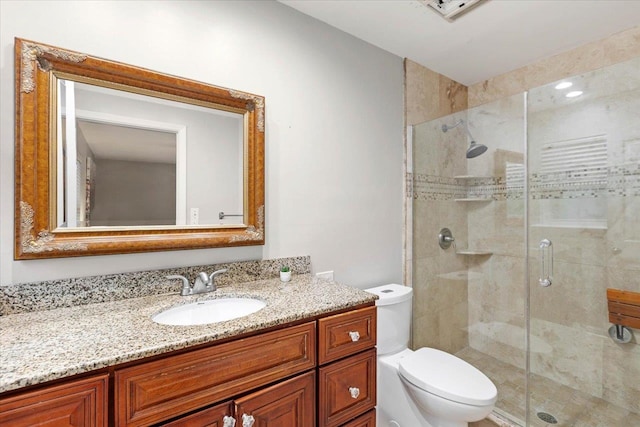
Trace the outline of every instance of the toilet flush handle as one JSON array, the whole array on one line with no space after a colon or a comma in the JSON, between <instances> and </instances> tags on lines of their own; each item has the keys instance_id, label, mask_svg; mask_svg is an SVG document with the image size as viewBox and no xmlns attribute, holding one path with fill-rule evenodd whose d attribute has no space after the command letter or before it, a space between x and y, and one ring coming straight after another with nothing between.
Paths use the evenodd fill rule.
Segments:
<instances>
[{"instance_id":1,"label":"toilet flush handle","mask_svg":"<svg viewBox=\"0 0 640 427\"><path fill-rule=\"evenodd\" d=\"M359 341L360 337L360 335L358 331L350 331L349 334L350 337L353 342L355 342Z\"/></svg>"}]
</instances>

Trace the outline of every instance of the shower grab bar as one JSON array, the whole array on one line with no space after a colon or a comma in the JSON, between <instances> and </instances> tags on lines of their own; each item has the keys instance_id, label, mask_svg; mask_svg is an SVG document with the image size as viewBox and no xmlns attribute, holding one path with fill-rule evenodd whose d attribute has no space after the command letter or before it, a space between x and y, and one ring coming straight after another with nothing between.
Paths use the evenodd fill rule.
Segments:
<instances>
[{"instance_id":1,"label":"shower grab bar","mask_svg":"<svg viewBox=\"0 0 640 427\"><path fill-rule=\"evenodd\" d=\"M244 215L242 214L226 214L222 211L220 212L219 213L219 219L223 219L226 217L241 217Z\"/></svg>"},{"instance_id":2,"label":"shower grab bar","mask_svg":"<svg viewBox=\"0 0 640 427\"><path fill-rule=\"evenodd\" d=\"M540 272L539 285L543 287L547 287L552 284L553 268L553 246L551 241L547 239L542 239L539 244L540 260ZM547 262L544 261L548 258Z\"/></svg>"}]
</instances>

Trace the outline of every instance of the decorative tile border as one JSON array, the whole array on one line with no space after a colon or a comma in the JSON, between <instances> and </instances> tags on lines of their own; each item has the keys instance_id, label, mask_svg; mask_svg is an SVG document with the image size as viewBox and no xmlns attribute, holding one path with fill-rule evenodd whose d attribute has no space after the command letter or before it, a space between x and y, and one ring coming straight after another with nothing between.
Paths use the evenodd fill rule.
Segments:
<instances>
[{"instance_id":1,"label":"decorative tile border","mask_svg":"<svg viewBox=\"0 0 640 427\"><path fill-rule=\"evenodd\" d=\"M429 200L440 201L457 199L467 197L467 188L462 181L454 178L422 174L413 174L413 200Z\"/></svg>"},{"instance_id":2,"label":"decorative tile border","mask_svg":"<svg viewBox=\"0 0 640 427\"><path fill-rule=\"evenodd\" d=\"M611 197L640 197L640 164L629 164L621 166L611 166L602 171L603 179L595 180L581 179L582 171L578 170L571 170L560 173L546 174L533 173L529 180L531 199L565 199ZM508 184L504 177L455 178L421 174L407 174L408 197L418 200L449 201L460 199L478 198L482 199L501 200L522 199L524 194L523 179L517 180L512 184Z\"/></svg>"},{"instance_id":3,"label":"decorative tile border","mask_svg":"<svg viewBox=\"0 0 640 427\"><path fill-rule=\"evenodd\" d=\"M182 281L166 279L167 275L180 274L193 280L200 271L211 272L225 268L229 271L217 277L217 282L222 285L234 283L245 282L278 277L281 265L288 265L294 274L305 274L311 272L311 261L309 256L301 256L276 259L236 262L127 273L85 277L0 286L0 316L59 308L170 293L174 292L178 293L182 285Z\"/></svg>"}]
</instances>

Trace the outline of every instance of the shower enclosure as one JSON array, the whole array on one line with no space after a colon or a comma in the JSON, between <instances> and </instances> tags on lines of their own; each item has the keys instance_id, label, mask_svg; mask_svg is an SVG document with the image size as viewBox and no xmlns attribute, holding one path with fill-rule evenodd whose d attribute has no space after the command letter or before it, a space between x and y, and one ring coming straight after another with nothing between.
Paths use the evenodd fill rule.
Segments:
<instances>
[{"instance_id":1,"label":"shower enclosure","mask_svg":"<svg viewBox=\"0 0 640 427\"><path fill-rule=\"evenodd\" d=\"M482 370L498 387L497 415L523 426L640 426L640 330L631 329L635 337L628 343L618 343L608 334L607 288L640 292L640 72L640 58L560 81L412 127L413 285L415 293L413 315L413 347L430 346L453 353ZM473 139L489 150L468 160L466 153ZM447 250L438 245L443 227L452 231Z\"/></svg>"}]
</instances>

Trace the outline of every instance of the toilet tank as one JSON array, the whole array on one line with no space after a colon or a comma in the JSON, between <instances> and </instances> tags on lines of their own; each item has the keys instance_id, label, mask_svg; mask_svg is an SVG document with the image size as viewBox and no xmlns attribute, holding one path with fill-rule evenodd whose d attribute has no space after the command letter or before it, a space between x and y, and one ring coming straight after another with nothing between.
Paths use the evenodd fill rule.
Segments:
<instances>
[{"instance_id":1,"label":"toilet tank","mask_svg":"<svg viewBox=\"0 0 640 427\"><path fill-rule=\"evenodd\" d=\"M364 290L377 295L380 299L376 300L377 312L377 351L378 355L394 353L402 350L408 348L410 337L411 311L412 309L412 288L396 284L388 284Z\"/></svg>"}]
</instances>

